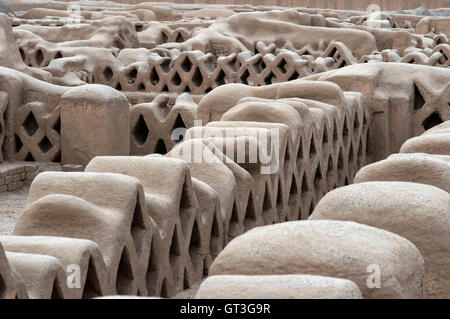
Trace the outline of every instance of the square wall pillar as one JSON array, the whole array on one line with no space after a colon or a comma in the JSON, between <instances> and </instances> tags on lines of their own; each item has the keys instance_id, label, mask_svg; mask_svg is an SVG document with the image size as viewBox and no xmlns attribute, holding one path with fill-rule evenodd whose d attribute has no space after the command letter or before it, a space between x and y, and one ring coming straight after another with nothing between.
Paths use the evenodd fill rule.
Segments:
<instances>
[{"instance_id":1,"label":"square wall pillar","mask_svg":"<svg viewBox=\"0 0 450 319\"><path fill-rule=\"evenodd\" d=\"M130 155L130 126L129 128L130 106L128 100L121 92L107 86L101 85L85 85L68 90L63 96L60 111L61 117L61 155L63 164L80 164L85 166L93 157L103 155Z\"/></svg>"}]
</instances>

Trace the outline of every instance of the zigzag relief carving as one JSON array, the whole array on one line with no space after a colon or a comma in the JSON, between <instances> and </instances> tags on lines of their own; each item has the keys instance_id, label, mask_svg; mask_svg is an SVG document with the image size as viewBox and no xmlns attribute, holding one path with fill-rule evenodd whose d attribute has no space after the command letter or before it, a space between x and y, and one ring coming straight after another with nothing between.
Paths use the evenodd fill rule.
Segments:
<instances>
[{"instance_id":1,"label":"zigzag relief carving","mask_svg":"<svg viewBox=\"0 0 450 319\"><path fill-rule=\"evenodd\" d=\"M314 78L335 82L345 90L361 92L368 102L368 107L372 115L372 134L378 131L378 136L369 137L371 148L367 151L374 156L374 160L381 159L394 152L398 151L400 147L407 139L421 134L432 127L450 119L449 97L449 74L447 69L431 69L427 67L398 63L387 64L357 65L348 67L345 75L338 74L333 71ZM408 72L409 76L394 80L393 74ZM397 94L385 94L384 89L397 87ZM383 78L382 82L375 83L379 78Z\"/></svg>"},{"instance_id":2,"label":"zigzag relief carving","mask_svg":"<svg viewBox=\"0 0 450 319\"><path fill-rule=\"evenodd\" d=\"M182 94L177 98L171 107L169 96L161 95L156 98L150 103L145 103L137 104L132 107L130 112L131 142L131 153L137 155L143 155L151 153L165 154L169 150L178 142L182 140L186 129L193 126L197 110L197 104L186 94Z\"/></svg>"},{"instance_id":3,"label":"zigzag relief carving","mask_svg":"<svg viewBox=\"0 0 450 319\"><path fill-rule=\"evenodd\" d=\"M54 27L35 26L29 28L26 21L17 20L14 33L25 64L46 69L63 85L76 85L80 83L102 83L124 91L167 92L188 92L204 94L222 84L235 82L258 86L288 81L314 74L358 63L374 61L411 63L447 67L448 61L448 39L444 29L435 34L409 34L392 28L392 17L374 21L377 27L383 24L377 21L391 21L380 29L365 25L367 15L358 21L350 19L348 23L337 21L318 15L289 11L280 13L264 12L250 14L242 13L231 16L220 23L194 23L187 21L173 26L152 22L144 26L135 23L138 32L132 32L130 24L122 25L123 30L118 31L118 22L106 17L92 23L92 27L100 25L118 32L119 42L100 44L91 38L98 36L86 23L82 27L84 32L74 32L70 29L66 29L74 39L74 43L55 42L55 35L49 37L46 31L59 29ZM249 40L243 40L245 36L249 37L249 30L240 30L234 37L242 40L230 39L230 34L237 24L242 25L241 20L247 23L266 24L276 23L283 25L282 33L284 45L280 46L269 37L256 39L253 44ZM298 33L306 29L311 36L310 43L295 43L288 35L294 31L280 21L295 21ZM87 41L96 47L89 51L82 47ZM327 27L326 31L313 36L318 27ZM357 44L366 43L368 50L364 51ZM218 46L212 39L215 35L220 38ZM353 27L352 36L345 38L346 34ZM126 34L131 36L126 41L122 37ZM393 37L395 41L386 41Z\"/></svg>"},{"instance_id":4,"label":"zigzag relief carving","mask_svg":"<svg viewBox=\"0 0 450 319\"><path fill-rule=\"evenodd\" d=\"M450 296L447 229L450 224L450 89L448 9L369 12L365 11L237 5L153 4L125 4L98 2L17 1L7 1L0 18L0 214L0 298L62 299L191 297L204 298L445 298ZM360 271L382 263L381 289L370 289Z\"/></svg>"},{"instance_id":5,"label":"zigzag relief carving","mask_svg":"<svg viewBox=\"0 0 450 319\"><path fill-rule=\"evenodd\" d=\"M149 220L149 216L145 214L143 189L138 180L118 174L70 173L54 173L46 172L38 175L31 188L27 207L14 229L13 235L72 237L91 240L98 244L108 271L106 283L114 286L109 288L120 294L146 294L145 275L149 258L152 228ZM96 195L94 189L99 190L106 186L112 198ZM73 222L68 229L64 221L69 215Z\"/></svg>"},{"instance_id":6,"label":"zigzag relief carving","mask_svg":"<svg viewBox=\"0 0 450 319\"><path fill-rule=\"evenodd\" d=\"M0 237L0 241L9 253L16 253L22 255L25 259L29 255L34 255L41 256L45 255L53 257L57 264L57 285L49 288L56 289L55 293L60 294L59 298L90 298L113 293L112 287L107 287L107 270L100 250L98 245L92 241L72 238L43 236L18 236L4 235ZM68 289L66 282L66 272L71 265L79 265L81 270L80 287L78 288ZM35 279L30 280L35 290L34 293L41 294L44 288L36 283L39 277L38 275ZM55 297L50 293L47 295L30 296L30 298L42 298ZM33 275L32 265L29 266L32 267L21 276ZM47 284L47 281L42 281L41 285ZM71 253L66 253L69 248Z\"/></svg>"},{"instance_id":7,"label":"zigzag relief carving","mask_svg":"<svg viewBox=\"0 0 450 319\"><path fill-rule=\"evenodd\" d=\"M147 273L149 289L153 294L161 294L162 282L166 280L166 289L178 291L183 290L185 282L192 284L202 278L205 258L210 253L209 242L203 241L211 235L213 224L213 218L221 217L214 215L215 207L209 210L211 214L206 222L202 217L202 212L196 199L196 191L192 183L188 167L183 161L152 156L150 157L97 157L89 163L85 171L90 172L107 172L125 174L139 179L144 187L145 200L147 204L147 214L155 221L157 229L153 236L152 250L156 255L150 254L150 264L157 269L152 273ZM199 193L208 199L208 190L198 184ZM161 187L160 183L164 183L166 187ZM155 183L158 179L161 182Z\"/></svg>"},{"instance_id":8,"label":"zigzag relief carving","mask_svg":"<svg viewBox=\"0 0 450 319\"><path fill-rule=\"evenodd\" d=\"M0 295L2 299L28 299L29 297L27 290L22 278L18 272L12 267L7 258L4 248L0 244Z\"/></svg>"}]
</instances>

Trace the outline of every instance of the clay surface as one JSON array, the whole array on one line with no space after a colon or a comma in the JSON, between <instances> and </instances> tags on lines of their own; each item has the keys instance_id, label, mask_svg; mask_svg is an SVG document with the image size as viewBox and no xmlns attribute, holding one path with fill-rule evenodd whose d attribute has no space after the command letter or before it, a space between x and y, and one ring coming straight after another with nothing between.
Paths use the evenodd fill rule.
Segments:
<instances>
[{"instance_id":1,"label":"clay surface","mask_svg":"<svg viewBox=\"0 0 450 319\"><path fill-rule=\"evenodd\" d=\"M106 1L0 0L0 298L234 298L446 298L450 295L448 252L450 172L450 10L444 1L315 1L277 1L210 1L206 4L173 2Z\"/></svg>"}]
</instances>

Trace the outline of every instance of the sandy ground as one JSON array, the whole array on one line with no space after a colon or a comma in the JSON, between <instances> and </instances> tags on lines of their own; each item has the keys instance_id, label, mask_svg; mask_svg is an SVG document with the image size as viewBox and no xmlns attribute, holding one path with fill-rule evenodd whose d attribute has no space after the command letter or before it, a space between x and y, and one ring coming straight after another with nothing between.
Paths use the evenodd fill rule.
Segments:
<instances>
[{"instance_id":1,"label":"sandy ground","mask_svg":"<svg viewBox=\"0 0 450 319\"><path fill-rule=\"evenodd\" d=\"M24 209L28 193L28 188L24 188L13 192L6 192L0 193L0 235L10 234L13 229L16 222L19 217L22 213Z\"/></svg>"}]
</instances>

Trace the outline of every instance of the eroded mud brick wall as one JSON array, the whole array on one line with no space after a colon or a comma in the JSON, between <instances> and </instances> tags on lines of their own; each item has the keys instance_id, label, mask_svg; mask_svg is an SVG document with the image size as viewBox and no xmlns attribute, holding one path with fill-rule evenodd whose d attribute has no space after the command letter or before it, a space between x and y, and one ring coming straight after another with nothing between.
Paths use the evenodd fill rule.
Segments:
<instances>
[{"instance_id":1,"label":"eroded mud brick wall","mask_svg":"<svg viewBox=\"0 0 450 319\"><path fill-rule=\"evenodd\" d=\"M371 4L377 4L384 10L402 10L413 9L422 6L429 8L442 8L450 6L450 0L428 0L424 1L416 0L173 0L168 2L187 4L214 4L241 5L245 4L254 5L279 6L286 7L303 7L320 8L350 10L365 10ZM143 2L160 2L162 1L146 0L111 0L115 2L127 4L135 4Z\"/></svg>"},{"instance_id":2,"label":"eroded mud brick wall","mask_svg":"<svg viewBox=\"0 0 450 319\"><path fill-rule=\"evenodd\" d=\"M430 9L426 16L411 12L368 15L363 1L361 11L302 8L281 10L268 4L291 5L282 1L241 1L265 6L229 5L225 9L198 4L122 5L99 1L83 1L77 14L70 11L68 2L38 1L53 9L35 8L35 0L8 0L17 16L0 14L0 185L0 192L30 186L26 205L9 234L0 235L0 298L87 298L112 295L125 295L173 297L208 275L197 297L255 297L262 299L285 296L287 282L296 289L296 297L314 296L361 298L413 298L450 296L450 236L447 231L450 227L450 27L446 9L432 10L438 3L411 2L411 7L422 5ZM362 273L365 265L382 260L381 289L370 289ZM80 265L81 286L74 289L65 285L69 265ZM311 2L313 6L333 8L332 1ZM226 282L237 286L240 294L227 291ZM311 289L325 284L337 293ZM58 167L57 172L41 172L47 168ZM274 281L273 273L285 276ZM67 18L73 13L79 23Z\"/></svg>"}]
</instances>

